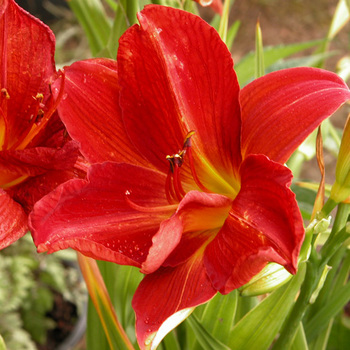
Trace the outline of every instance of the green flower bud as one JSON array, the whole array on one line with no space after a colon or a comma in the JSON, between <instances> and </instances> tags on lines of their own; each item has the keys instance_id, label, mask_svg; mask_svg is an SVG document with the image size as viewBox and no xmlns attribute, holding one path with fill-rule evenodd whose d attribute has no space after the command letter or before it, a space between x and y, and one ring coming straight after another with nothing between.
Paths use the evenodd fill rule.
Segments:
<instances>
[{"instance_id":1,"label":"green flower bud","mask_svg":"<svg viewBox=\"0 0 350 350\"><path fill-rule=\"evenodd\" d=\"M254 296L263 294L268 293L278 288L284 284L289 281L292 276L284 267L278 264L274 263L269 263L260 273L255 276L246 284L239 289L242 296Z\"/></svg>"},{"instance_id":2,"label":"green flower bud","mask_svg":"<svg viewBox=\"0 0 350 350\"><path fill-rule=\"evenodd\" d=\"M320 291L321 290L323 286L329 271L331 268L331 266L326 265L322 273L321 277L319 281L316 289L312 294L310 298L310 302L311 304L314 303L318 296Z\"/></svg>"},{"instance_id":3,"label":"green flower bud","mask_svg":"<svg viewBox=\"0 0 350 350\"><path fill-rule=\"evenodd\" d=\"M333 200L338 203L344 201L350 197L350 121L349 116L344 129L344 130L341 144L338 157L336 168L336 178L335 182L332 187L330 197Z\"/></svg>"}]
</instances>

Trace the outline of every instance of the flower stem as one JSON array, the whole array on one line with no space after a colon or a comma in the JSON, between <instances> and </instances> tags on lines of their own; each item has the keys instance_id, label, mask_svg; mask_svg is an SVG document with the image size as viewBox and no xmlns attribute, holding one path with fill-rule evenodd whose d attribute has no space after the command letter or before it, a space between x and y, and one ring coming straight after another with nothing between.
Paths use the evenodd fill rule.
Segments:
<instances>
[{"instance_id":1,"label":"flower stem","mask_svg":"<svg viewBox=\"0 0 350 350\"><path fill-rule=\"evenodd\" d=\"M139 10L139 1L137 0L128 0L126 4L126 12L129 24L129 26L131 26L136 23L137 23L137 13Z\"/></svg>"}]
</instances>

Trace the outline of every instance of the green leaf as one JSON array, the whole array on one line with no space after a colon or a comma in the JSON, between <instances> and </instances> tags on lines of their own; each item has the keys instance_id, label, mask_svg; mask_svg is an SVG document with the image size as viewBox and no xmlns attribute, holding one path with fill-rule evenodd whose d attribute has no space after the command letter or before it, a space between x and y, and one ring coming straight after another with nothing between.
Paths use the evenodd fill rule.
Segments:
<instances>
[{"instance_id":1,"label":"green leaf","mask_svg":"<svg viewBox=\"0 0 350 350\"><path fill-rule=\"evenodd\" d=\"M303 218L308 220L311 218L311 214L313 209L313 205L316 195L315 191L312 190L307 188L299 187L298 185L292 184L291 188L294 193L295 193L299 208L302 214Z\"/></svg>"},{"instance_id":2,"label":"green leaf","mask_svg":"<svg viewBox=\"0 0 350 350\"><path fill-rule=\"evenodd\" d=\"M1 335L0 336L0 350L6 350L6 346L4 341Z\"/></svg>"},{"instance_id":3,"label":"green leaf","mask_svg":"<svg viewBox=\"0 0 350 350\"><path fill-rule=\"evenodd\" d=\"M341 59L340 60L337 65L337 74L345 81L347 81L350 77L350 57L348 56L346 56Z\"/></svg>"},{"instance_id":4,"label":"green leaf","mask_svg":"<svg viewBox=\"0 0 350 350\"><path fill-rule=\"evenodd\" d=\"M68 3L84 30L87 37L92 55L95 56L106 47L108 40L111 27L101 1L99 0L69 0Z\"/></svg>"},{"instance_id":5,"label":"green leaf","mask_svg":"<svg viewBox=\"0 0 350 350\"><path fill-rule=\"evenodd\" d=\"M232 48L234 40L235 40L237 33L241 23L240 21L236 20L229 28L227 33L226 44L230 51L231 47Z\"/></svg>"},{"instance_id":6,"label":"green leaf","mask_svg":"<svg viewBox=\"0 0 350 350\"><path fill-rule=\"evenodd\" d=\"M269 47L264 48L264 57L265 67L267 68L271 65L280 60L307 49L318 45L324 41L322 40L315 40L317 41L312 41L294 44L277 46ZM252 52L247 55L235 65L235 70L237 74L240 85L243 86L247 84L254 76L254 66L255 54L256 53Z\"/></svg>"},{"instance_id":7,"label":"green leaf","mask_svg":"<svg viewBox=\"0 0 350 350\"><path fill-rule=\"evenodd\" d=\"M220 22L218 32L222 40L226 43L228 26L228 21L231 5L231 0L226 0L224 4L223 11Z\"/></svg>"},{"instance_id":8,"label":"green leaf","mask_svg":"<svg viewBox=\"0 0 350 350\"><path fill-rule=\"evenodd\" d=\"M338 350L342 349L344 350L348 349L350 342L350 328L348 322L349 324L349 316L344 315L340 315L333 321L333 326L330 333L329 340L327 346L327 350Z\"/></svg>"},{"instance_id":9,"label":"green leaf","mask_svg":"<svg viewBox=\"0 0 350 350\"><path fill-rule=\"evenodd\" d=\"M181 348L178 340L176 336L174 331L173 331L169 333L168 333L164 339L163 338L162 344L165 349L166 350L181 350Z\"/></svg>"},{"instance_id":10,"label":"green leaf","mask_svg":"<svg viewBox=\"0 0 350 350\"><path fill-rule=\"evenodd\" d=\"M238 292L235 290L227 295L223 295L219 293L211 300L207 304L203 305L204 307L200 317L199 318L197 310L201 308L196 308L195 314L200 320L202 326L215 338L224 344L226 343L233 325L237 307ZM201 350L202 348L198 342L192 346L191 350Z\"/></svg>"},{"instance_id":11,"label":"green leaf","mask_svg":"<svg viewBox=\"0 0 350 350\"><path fill-rule=\"evenodd\" d=\"M322 330L326 328L331 319L337 315L343 308L348 302L350 298L350 283L349 283L333 293L332 299L319 310L305 325L305 330L309 341L314 339Z\"/></svg>"},{"instance_id":12,"label":"green leaf","mask_svg":"<svg viewBox=\"0 0 350 350\"><path fill-rule=\"evenodd\" d=\"M91 338L89 332L93 332L94 324L98 324L98 319L94 318L92 321L90 315L88 315L88 339L88 349L93 349L130 350L134 350L133 346L126 334L118 319L109 296L107 289L97 264L95 260L84 256L78 252L78 261L92 301L97 312L107 338L109 347L105 347L106 345L103 340L103 344L97 344L95 340ZM109 281L113 281L117 276L113 276Z\"/></svg>"},{"instance_id":13,"label":"green leaf","mask_svg":"<svg viewBox=\"0 0 350 350\"><path fill-rule=\"evenodd\" d=\"M107 56L114 59L116 58L119 45L119 40L118 40L128 27L128 19L127 19L125 11L122 5L123 4L120 4L115 12L115 16L108 40L107 45L108 52L109 56Z\"/></svg>"},{"instance_id":14,"label":"green leaf","mask_svg":"<svg viewBox=\"0 0 350 350\"><path fill-rule=\"evenodd\" d=\"M340 0L335 11L329 31L327 36L330 41L334 38L350 19L350 12L349 8L350 0Z\"/></svg>"},{"instance_id":15,"label":"green leaf","mask_svg":"<svg viewBox=\"0 0 350 350\"><path fill-rule=\"evenodd\" d=\"M325 350L328 348L327 346L330 334L330 332L333 326L333 318L329 323L326 329L322 331L316 339L312 342L311 341L310 347L309 345L310 350ZM342 349L342 348L336 348L338 349ZM345 349L344 347L343 348L344 349Z\"/></svg>"},{"instance_id":16,"label":"green leaf","mask_svg":"<svg viewBox=\"0 0 350 350\"><path fill-rule=\"evenodd\" d=\"M292 346L290 350L306 350L310 349L308 347L307 341L302 323L299 323L299 326L293 342Z\"/></svg>"},{"instance_id":17,"label":"green leaf","mask_svg":"<svg viewBox=\"0 0 350 350\"><path fill-rule=\"evenodd\" d=\"M117 312L120 321L124 329L132 329L132 332L128 333L129 337L136 342L134 328L135 320L135 316L131 304L132 299L137 287L141 281L143 276L136 267L128 266L117 266L117 270L114 276L114 281L115 285L113 294L111 294L113 304Z\"/></svg>"},{"instance_id":18,"label":"green leaf","mask_svg":"<svg viewBox=\"0 0 350 350\"><path fill-rule=\"evenodd\" d=\"M236 312L237 305L238 291L234 291L226 295L222 295L219 293L208 303L207 303L202 316L201 323L205 329L209 331L212 335L222 342L225 343L227 340L233 325L234 320Z\"/></svg>"},{"instance_id":19,"label":"green leaf","mask_svg":"<svg viewBox=\"0 0 350 350\"><path fill-rule=\"evenodd\" d=\"M98 314L90 297L89 296L87 316L86 342L86 350L109 350L109 346L108 341L101 323Z\"/></svg>"},{"instance_id":20,"label":"green leaf","mask_svg":"<svg viewBox=\"0 0 350 350\"><path fill-rule=\"evenodd\" d=\"M324 53L314 54L312 55L284 60L278 61L266 69L266 73L272 72L278 70L289 68L298 67L315 67L322 61L336 54L336 52L326 52Z\"/></svg>"},{"instance_id":21,"label":"green leaf","mask_svg":"<svg viewBox=\"0 0 350 350\"><path fill-rule=\"evenodd\" d=\"M265 74L264 59L264 53L262 35L260 24L258 21L256 25L255 47L255 78L259 78Z\"/></svg>"},{"instance_id":22,"label":"green leaf","mask_svg":"<svg viewBox=\"0 0 350 350\"><path fill-rule=\"evenodd\" d=\"M238 298L237 303L237 307L235 315L234 324L238 323L244 316L259 304L259 299L255 296L244 296L239 295Z\"/></svg>"},{"instance_id":23,"label":"green leaf","mask_svg":"<svg viewBox=\"0 0 350 350\"><path fill-rule=\"evenodd\" d=\"M261 350L268 349L281 327L294 302L297 293L304 278L305 270L305 263L302 263L296 276L287 284L278 289L268 296L236 324L230 335L228 346L233 350L257 349Z\"/></svg>"},{"instance_id":24,"label":"green leaf","mask_svg":"<svg viewBox=\"0 0 350 350\"><path fill-rule=\"evenodd\" d=\"M231 350L227 346L222 343L217 339L212 336L202 324L201 324L196 316L192 314L192 315L185 321L189 323L195 334L198 341L202 347L203 350Z\"/></svg>"}]
</instances>

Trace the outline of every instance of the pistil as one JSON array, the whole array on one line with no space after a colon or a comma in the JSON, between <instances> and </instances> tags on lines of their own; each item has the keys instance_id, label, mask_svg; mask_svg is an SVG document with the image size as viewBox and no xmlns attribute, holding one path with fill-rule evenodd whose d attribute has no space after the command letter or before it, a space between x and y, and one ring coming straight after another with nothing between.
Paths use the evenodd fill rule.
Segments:
<instances>
[{"instance_id":1,"label":"pistil","mask_svg":"<svg viewBox=\"0 0 350 350\"><path fill-rule=\"evenodd\" d=\"M127 203L131 208L136 210L140 212L151 213L168 212L172 212L176 210L178 206L177 204L162 206L148 207L139 205L134 202L129 198L130 194L127 190L125 194L125 199Z\"/></svg>"},{"instance_id":2,"label":"pistil","mask_svg":"<svg viewBox=\"0 0 350 350\"><path fill-rule=\"evenodd\" d=\"M1 100L0 107L0 150L3 150L7 148L8 142L8 136L6 132L6 126L7 120L6 122L7 108L7 101L10 97L10 96L6 88L2 88L0 91L0 96Z\"/></svg>"}]
</instances>

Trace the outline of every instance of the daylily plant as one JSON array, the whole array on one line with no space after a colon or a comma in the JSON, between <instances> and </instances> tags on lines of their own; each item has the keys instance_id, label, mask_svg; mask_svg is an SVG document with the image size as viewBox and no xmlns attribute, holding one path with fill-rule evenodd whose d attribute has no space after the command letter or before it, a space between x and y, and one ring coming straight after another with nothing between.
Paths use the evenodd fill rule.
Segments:
<instances>
[{"instance_id":1,"label":"daylily plant","mask_svg":"<svg viewBox=\"0 0 350 350\"><path fill-rule=\"evenodd\" d=\"M27 222L27 215L37 200L61 183L73 177L73 167L79 154L76 142L70 141L65 132L64 126L55 112L58 101L62 98L63 88L58 98L54 99L50 90L50 83L57 75L54 61L55 39L51 30L45 25L22 9L12 0L0 0L0 52L1 56L0 69L0 234L0 249L9 245L25 234L28 229Z\"/></svg>"},{"instance_id":2,"label":"daylily plant","mask_svg":"<svg viewBox=\"0 0 350 350\"><path fill-rule=\"evenodd\" d=\"M207 302L218 292L225 294L245 284L269 262L279 263L292 273L297 272L298 256L304 236L303 222L294 195L290 189L292 173L284 164L293 152L312 130L350 98L349 89L337 75L326 71L310 68L287 69L269 74L240 89L230 53L215 30L197 16L176 9L150 5L138 14L140 24L132 27L121 37L117 60L100 59L81 61L65 68L65 97L58 107L59 113L71 137L80 143L82 153L91 163L86 180L76 179L63 184L36 204L30 219L32 233L39 252L51 252L71 247L90 257L138 267L145 276L134 295L133 304L136 315L136 330L141 349L155 348L167 332L188 316L197 305ZM52 86L58 96L62 82L60 77Z\"/></svg>"}]
</instances>

